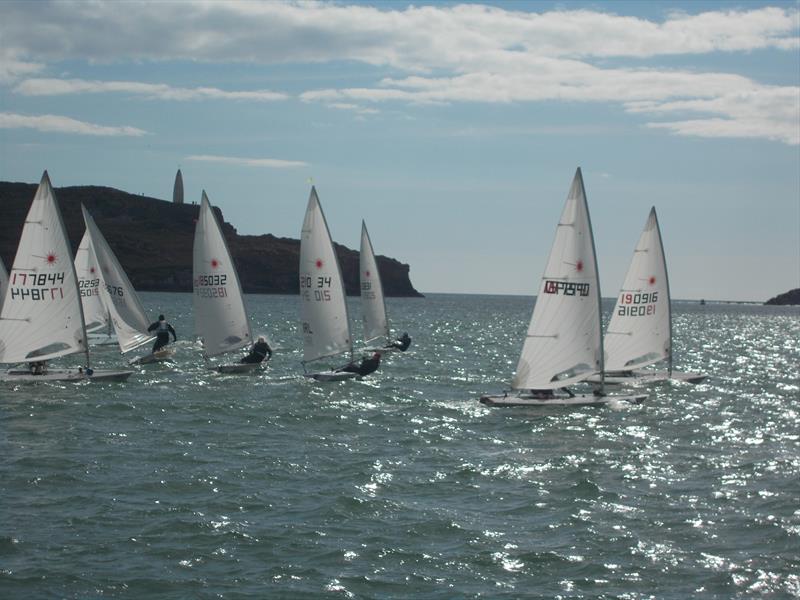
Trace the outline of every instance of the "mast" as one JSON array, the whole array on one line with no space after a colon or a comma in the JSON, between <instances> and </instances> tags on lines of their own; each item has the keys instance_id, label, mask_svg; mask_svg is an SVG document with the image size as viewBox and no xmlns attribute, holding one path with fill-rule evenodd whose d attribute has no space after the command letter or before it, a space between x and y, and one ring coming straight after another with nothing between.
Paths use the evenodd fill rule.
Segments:
<instances>
[{"instance_id":1,"label":"mast","mask_svg":"<svg viewBox=\"0 0 800 600\"><path fill-rule=\"evenodd\" d=\"M585 206L587 220L595 266L596 286L596 294L598 309L599 347L599 364L601 380L600 387L600 392L603 393L605 381L604 354L604 350L602 316L602 303L600 287L599 269L597 263L597 257L592 225L588 205L581 169L582 168L578 167L578 175L580 182L583 199Z\"/></svg>"},{"instance_id":2,"label":"mast","mask_svg":"<svg viewBox=\"0 0 800 600\"><path fill-rule=\"evenodd\" d=\"M672 346L673 334L672 311L671 306L671 296L667 266L660 229L655 207L650 208L655 221L656 230L659 242L663 264L666 288L667 292L667 306L669 326L669 340L668 363L668 372L670 377L672 376L673 364L673 350Z\"/></svg>"}]
</instances>

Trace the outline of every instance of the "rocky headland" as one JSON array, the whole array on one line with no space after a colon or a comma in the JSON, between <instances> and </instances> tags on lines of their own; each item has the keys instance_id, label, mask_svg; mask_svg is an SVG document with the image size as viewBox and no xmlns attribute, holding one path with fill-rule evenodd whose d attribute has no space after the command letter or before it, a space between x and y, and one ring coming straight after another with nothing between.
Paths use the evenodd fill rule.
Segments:
<instances>
[{"instance_id":1,"label":"rocky headland","mask_svg":"<svg viewBox=\"0 0 800 600\"><path fill-rule=\"evenodd\" d=\"M84 204L105 236L137 290L190 292L192 288L192 252L195 223L199 213L199 205L176 204L154 198L130 194L113 188L93 186L76 186L55 189L74 253L85 230L80 208ZM245 293L295 294L299 292L299 240L270 235L239 235L234 227L225 221L220 209L214 208L221 223ZM0 255L7 269L11 267L25 218L36 190L37 184L0 182ZM377 260L386 296L421 297L410 282L408 265L388 257L378 256ZM348 295L359 295L358 252L335 244Z\"/></svg>"}]
</instances>

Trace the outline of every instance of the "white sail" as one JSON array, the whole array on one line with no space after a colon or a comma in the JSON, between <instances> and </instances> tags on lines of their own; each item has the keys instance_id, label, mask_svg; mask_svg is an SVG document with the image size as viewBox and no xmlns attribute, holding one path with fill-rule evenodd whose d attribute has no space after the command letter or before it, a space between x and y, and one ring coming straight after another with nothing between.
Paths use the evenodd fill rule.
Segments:
<instances>
[{"instance_id":1,"label":"white sail","mask_svg":"<svg viewBox=\"0 0 800 600\"><path fill-rule=\"evenodd\" d=\"M196 334L201 338L206 356L213 356L244 347L252 342L252 334L244 303L240 282L222 231L205 192L203 190L199 217L196 225L193 250L193 302Z\"/></svg>"},{"instance_id":2,"label":"white sail","mask_svg":"<svg viewBox=\"0 0 800 600\"><path fill-rule=\"evenodd\" d=\"M360 252L360 283L363 314L364 340L369 342L382 337L388 342L390 334L389 326L386 312L384 295L380 276L372 244L364 220L362 226Z\"/></svg>"},{"instance_id":3,"label":"white sail","mask_svg":"<svg viewBox=\"0 0 800 600\"><path fill-rule=\"evenodd\" d=\"M560 388L587 378L602 369L602 343L600 313L600 292L593 236L580 167L576 173L558 225L555 238L541 283L526 338L512 385L513 389L532 389L543 390Z\"/></svg>"},{"instance_id":4,"label":"white sail","mask_svg":"<svg viewBox=\"0 0 800 600\"><path fill-rule=\"evenodd\" d=\"M82 206L83 215L90 242L90 246L96 258L101 278L101 296L110 315L121 351L125 353L153 340L154 336L147 331L149 322L136 292L118 260L86 208Z\"/></svg>"},{"instance_id":5,"label":"white sail","mask_svg":"<svg viewBox=\"0 0 800 600\"><path fill-rule=\"evenodd\" d=\"M48 175L45 170L25 221L17 252L11 269L7 294L0 315L0 362L11 363L27 361L43 361L74 353L87 351L83 313L71 251L63 222Z\"/></svg>"},{"instance_id":6,"label":"white sail","mask_svg":"<svg viewBox=\"0 0 800 600\"><path fill-rule=\"evenodd\" d=\"M352 346L343 279L325 218L320 205L316 190L312 187L302 228L299 271L301 318L304 341L304 363L346 352L352 353Z\"/></svg>"},{"instance_id":7,"label":"white sail","mask_svg":"<svg viewBox=\"0 0 800 600\"><path fill-rule=\"evenodd\" d=\"M0 257L0 311L2 308L5 297L8 284L8 274L6 270L3 262Z\"/></svg>"},{"instance_id":8,"label":"white sail","mask_svg":"<svg viewBox=\"0 0 800 600\"><path fill-rule=\"evenodd\" d=\"M653 206L637 245L605 335L605 371L628 371L670 358L671 349L671 316L669 286L665 259L656 211Z\"/></svg>"},{"instance_id":9,"label":"white sail","mask_svg":"<svg viewBox=\"0 0 800 600\"><path fill-rule=\"evenodd\" d=\"M77 250L74 263L80 292L87 332L93 332L107 327L109 320L109 315L100 295L101 281L96 259L90 245L88 231L84 235Z\"/></svg>"}]
</instances>

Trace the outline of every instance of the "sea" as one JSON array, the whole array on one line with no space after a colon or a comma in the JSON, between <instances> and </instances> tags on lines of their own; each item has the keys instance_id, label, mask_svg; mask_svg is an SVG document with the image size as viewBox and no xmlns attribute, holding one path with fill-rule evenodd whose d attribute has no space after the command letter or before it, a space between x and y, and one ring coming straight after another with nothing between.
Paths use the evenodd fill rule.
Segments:
<instances>
[{"instance_id":1,"label":"sea","mask_svg":"<svg viewBox=\"0 0 800 600\"><path fill-rule=\"evenodd\" d=\"M407 330L414 340L409 351L387 356L377 374L360 380L323 384L303 379L297 296L247 295L255 333L267 333L276 352L265 373L253 376L222 376L206 369L194 336L190 294L144 293L142 299L152 318L163 312L179 334L173 363L140 366L127 383L32 384L0 387L0 598L161 598L165 599L336 598L657 598L800 598L800 309L793 307L674 302L675 367L709 374L703 384L667 383L653 385L644 404L597 407L488 408L477 402L480 394L508 389L535 300L529 297L431 294L424 298L387 300L390 319L397 334ZM128 361L113 346L92 347L95 367L120 367ZM359 300L349 299L354 338L360 337ZM77 367L81 357L62 359ZM603 303L607 318L614 301Z\"/></svg>"}]
</instances>

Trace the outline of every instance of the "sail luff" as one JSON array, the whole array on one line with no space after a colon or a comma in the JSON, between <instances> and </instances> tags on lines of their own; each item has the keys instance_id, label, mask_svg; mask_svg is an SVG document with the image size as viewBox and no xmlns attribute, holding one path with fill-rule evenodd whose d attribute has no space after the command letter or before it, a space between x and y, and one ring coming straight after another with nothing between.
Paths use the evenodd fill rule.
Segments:
<instances>
[{"instance_id":1,"label":"sail luff","mask_svg":"<svg viewBox=\"0 0 800 600\"><path fill-rule=\"evenodd\" d=\"M668 372L670 377L672 376L673 366L673 326L671 302L671 295L666 258L663 245L663 240L660 229L660 225L657 216L655 205L651 209L651 214L655 224L655 228L660 250L663 269L665 288L666 286L668 321L668 333L669 337L668 342Z\"/></svg>"},{"instance_id":2,"label":"sail luff","mask_svg":"<svg viewBox=\"0 0 800 600\"><path fill-rule=\"evenodd\" d=\"M252 343L252 331L245 304L239 277L220 224L211 206L205 191L203 191L199 216L195 231L193 250L193 300L195 320L195 331L202 340L205 356L210 357L240 349Z\"/></svg>"},{"instance_id":3,"label":"sail luff","mask_svg":"<svg viewBox=\"0 0 800 600\"><path fill-rule=\"evenodd\" d=\"M599 269L596 258L597 254L590 213L583 180L580 168L578 168L578 176L580 177L581 195L588 225L589 236L591 241L592 259L594 263L595 285L597 304L597 334L599 369L601 380L599 389L601 393L604 391L605 379L602 320L602 301L600 285Z\"/></svg>"}]
</instances>

